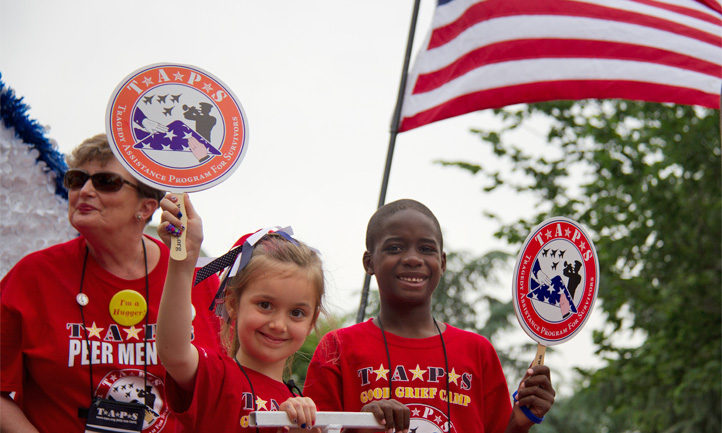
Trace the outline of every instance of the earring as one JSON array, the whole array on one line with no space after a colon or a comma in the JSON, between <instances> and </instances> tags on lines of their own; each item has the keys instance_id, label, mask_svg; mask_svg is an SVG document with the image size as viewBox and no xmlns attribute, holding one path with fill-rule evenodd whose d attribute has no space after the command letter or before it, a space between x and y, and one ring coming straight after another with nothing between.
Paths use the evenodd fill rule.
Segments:
<instances>
[{"instance_id":1,"label":"earring","mask_svg":"<svg viewBox=\"0 0 722 433\"><path fill-rule=\"evenodd\" d=\"M142 215L141 214L137 214L136 216L137 220L141 221L140 220L142 219Z\"/></svg>"}]
</instances>

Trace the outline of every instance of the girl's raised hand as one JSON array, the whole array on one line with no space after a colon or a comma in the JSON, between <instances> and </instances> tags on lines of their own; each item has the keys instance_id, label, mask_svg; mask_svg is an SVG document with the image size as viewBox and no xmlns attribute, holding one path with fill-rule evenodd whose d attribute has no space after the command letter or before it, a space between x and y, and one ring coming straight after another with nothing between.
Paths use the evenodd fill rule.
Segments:
<instances>
[{"instance_id":1,"label":"girl's raised hand","mask_svg":"<svg viewBox=\"0 0 722 433\"><path fill-rule=\"evenodd\" d=\"M291 397L280 405L279 410L285 411L290 419L302 429L306 431L311 430L316 421L316 405L309 397ZM289 432L288 428L284 427L278 431L281 432ZM314 433L321 433L320 428L314 428Z\"/></svg>"},{"instance_id":2,"label":"girl's raised hand","mask_svg":"<svg viewBox=\"0 0 722 433\"><path fill-rule=\"evenodd\" d=\"M161 240L169 247L172 241L171 235L178 236L184 231L186 232L186 248L188 255L186 260L195 264L200 253L200 249L203 239L202 219L195 210L187 194L184 192L183 197L187 221L187 227L182 226L181 215L176 204L178 200L173 194L167 194L160 202L160 206L162 210L161 221L157 229L157 233Z\"/></svg>"}]
</instances>

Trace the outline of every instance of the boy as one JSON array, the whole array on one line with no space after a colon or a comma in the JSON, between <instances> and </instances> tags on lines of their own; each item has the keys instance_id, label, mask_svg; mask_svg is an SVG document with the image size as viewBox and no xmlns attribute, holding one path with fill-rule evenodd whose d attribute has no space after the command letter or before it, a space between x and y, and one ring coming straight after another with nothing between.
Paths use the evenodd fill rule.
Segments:
<instances>
[{"instance_id":1,"label":"boy","mask_svg":"<svg viewBox=\"0 0 722 433\"><path fill-rule=\"evenodd\" d=\"M555 392L551 384L548 366L538 366L529 369L518 390L518 402L512 407L502 369L494 348L485 337L435 321L431 313L431 297L446 267L441 230L437 219L427 207L413 200L399 200L381 207L369 220L363 264L367 273L376 276L380 295L380 311L378 316L365 322L329 333L322 339L309 366L304 393L315 401L319 411L366 411L374 413L387 430L421 432L526 432L547 413L554 401ZM528 406L525 415L520 406Z\"/></svg>"}]
</instances>

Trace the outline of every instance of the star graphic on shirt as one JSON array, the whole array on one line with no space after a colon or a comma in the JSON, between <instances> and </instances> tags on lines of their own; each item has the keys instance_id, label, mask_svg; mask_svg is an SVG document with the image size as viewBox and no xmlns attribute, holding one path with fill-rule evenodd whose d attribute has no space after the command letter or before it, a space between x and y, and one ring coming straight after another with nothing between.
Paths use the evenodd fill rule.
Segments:
<instances>
[{"instance_id":1,"label":"star graphic on shirt","mask_svg":"<svg viewBox=\"0 0 722 433\"><path fill-rule=\"evenodd\" d=\"M581 251L584 251L586 249L586 245L585 242L580 242L580 247Z\"/></svg>"},{"instance_id":2,"label":"star graphic on shirt","mask_svg":"<svg viewBox=\"0 0 722 433\"><path fill-rule=\"evenodd\" d=\"M100 332L104 330L104 328L99 328L97 327L95 322L93 322L92 327L86 329L88 332L88 337L96 336L97 338L101 338L100 336Z\"/></svg>"},{"instance_id":3,"label":"star graphic on shirt","mask_svg":"<svg viewBox=\"0 0 722 433\"><path fill-rule=\"evenodd\" d=\"M449 373L448 378L449 382L453 382L454 384L458 385L457 380L462 376L456 373L455 372L455 368L452 368L452 371Z\"/></svg>"},{"instance_id":4,"label":"star graphic on shirt","mask_svg":"<svg viewBox=\"0 0 722 433\"><path fill-rule=\"evenodd\" d=\"M413 375L412 380L419 379L423 381L423 374L428 370L421 370L418 364L417 364L416 368L412 370L408 370L413 373Z\"/></svg>"},{"instance_id":5,"label":"star graphic on shirt","mask_svg":"<svg viewBox=\"0 0 722 433\"><path fill-rule=\"evenodd\" d=\"M208 93L210 93L213 89L210 83L204 83L203 88L203 90L207 92Z\"/></svg>"},{"instance_id":6,"label":"star graphic on shirt","mask_svg":"<svg viewBox=\"0 0 722 433\"><path fill-rule=\"evenodd\" d=\"M376 379L377 381L381 379L382 378L388 380L387 374L390 370L385 369L382 363L379 368L379 369L372 371L377 375Z\"/></svg>"},{"instance_id":7,"label":"star graphic on shirt","mask_svg":"<svg viewBox=\"0 0 722 433\"><path fill-rule=\"evenodd\" d=\"M440 416L436 416L434 419L435 423L438 425L442 423L442 420Z\"/></svg>"},{"instance_id":8,"label":"star graphic on shirt","mask_svg":"<svg viewBox=\"0 0 722 433\"><path fill-rule=\"evenodd\" d=\"M143 79L143 84L145 84L147 88L148 87L153 83L152 79L149 77L147 77Z\"/></svg>"},{"instance_id":9,"label":"star graphic on shirt","mask_svg":"<svg viewBox=\"0 0 722 433\"><path fill-rule=\"evenodd\" d=\"M419 417L420 415L420 410L417 408L416 408L412 410L412 416L415 417Z\"/></svg>"},{"instance_id":10,"label":"star graphic on shirt","mask_svg":"<svg viewBox=\"0 0 722 433\"><path fill-rule=\"evenodd\" d=\"M570 236L571 230L568 228L566 228L564 234L565 232L565 236L568 237Z\"/></svg>"},{"instance_id":11,"label":"star graphic on shirt","mask_svg":"<svg viewBox=\"0 0 722 433\"><path fill-rule=\"evenodd\" d=\"M139 340L139 332L144 328L135 328L134 325L129 328L124 329L124 330L127 334L126 340L133 338L137 340Z\"/></svg>"},{"instance_id":12,"label":"star graphic on shirt","mask_svg":"<svg viewBox=\"0 0 722 433\"><path fill-rule=\"evenodd\" d=\"M552 235L551 231L547 230L544 234L547 238L550 238Z\"/></svg>"},{"instance_id":13,"label":"star graphic on shirt","mask_svg":"<svg viewBox=\"0 0 722 433\"><path fill-rule=\"evenodd\" d=\"M183 74L179 73L181 72L179 71L172 75L174 75L174 79L178 81L182 81L183 79Z\"/></svg>"},{"instance_id":14,"label":"star graphic on shirt","mask_svg":"<svg viewBox=\"0 0 722 433\"><path fill-rule=\"evenodd\" d=\"M256 400L256 404L257 410L264 409L262 410L267 410L266 406L267 402L259 397L257 397Z\"/></svg>"}]
</instances>

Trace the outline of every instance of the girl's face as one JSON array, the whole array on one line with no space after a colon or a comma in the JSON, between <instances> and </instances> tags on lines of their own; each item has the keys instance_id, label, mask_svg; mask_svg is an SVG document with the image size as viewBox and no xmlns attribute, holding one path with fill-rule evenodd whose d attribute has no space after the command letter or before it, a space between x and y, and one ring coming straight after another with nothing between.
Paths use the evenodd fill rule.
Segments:
<instances>
[{"instance_id":1,"label":"girl's face","mask_svg":"<svg viewBox=\"0 0 722 433\"><path fill-rule=\"evenodd\" d=\"M294 265L282 265L281 270L275 269L261 274L245 287L235 308L229 308L229 315L236 320L236 330L240 343L240 347L236 357L241 364L280 381L286 359L297 351L302 345L312 329L316 318L317 292L305 274Z\"/></svg>"}]
</instances>

